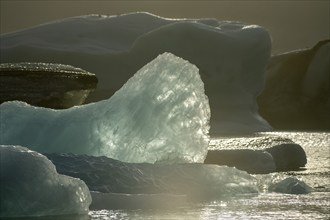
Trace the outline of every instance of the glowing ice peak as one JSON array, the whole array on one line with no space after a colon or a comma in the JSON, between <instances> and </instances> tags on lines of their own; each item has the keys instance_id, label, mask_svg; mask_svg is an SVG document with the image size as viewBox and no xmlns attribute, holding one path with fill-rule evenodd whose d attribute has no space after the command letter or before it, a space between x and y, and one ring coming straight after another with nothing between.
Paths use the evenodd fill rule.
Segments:
<instances>
[{"instance_id":1,"label":"glowing ice peak","mask_svg":"<svg viewBox=\"0 0 330 220\"><path fill-rule=\"evenodd\" d=\"M165 163L188 162L203 162L207 152L210 114L208 99L204 92L204 85L200 77L197 67L184 60L169 53L164 53L139 70L129 81L109 99L99 102L64 110L56 110L34 107L22 102L8 102L1 105L1 144L18 144L40 152L69 152L77 154L102 155L128 162L161 162Z\"/></svg>"}]
</instances>

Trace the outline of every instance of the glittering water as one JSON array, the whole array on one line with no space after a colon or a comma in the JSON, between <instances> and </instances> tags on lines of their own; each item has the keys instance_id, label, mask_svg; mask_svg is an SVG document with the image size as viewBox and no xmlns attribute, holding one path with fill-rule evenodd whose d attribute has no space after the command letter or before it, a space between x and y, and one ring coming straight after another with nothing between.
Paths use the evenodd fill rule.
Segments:
<instances>
[{"instance_id":1,"label":"glittering water","mask_svg":"<svg viewBox=\"0 0 330 220\"><path fill-rule=\"evenodd\" d=\"M193 204L190 206L167 210L106 210L95 212L91 212L92 219L165 219L203 219L207 220L218 219L307 219L327 219L330 217L329 210L330 201L329 200L329 193L318 193L320 192L307 195L289 195L272 193L268 194L259 194L258 196L249 198L233 198L229 200L221 201L217 201L201 204Z\"/></svg>"},{"instance_id":2,"label":"glittering water","mask_svg":"<svg viewBox=\"0 0 330 220\"><path fill-rule=\"evenodd\" d=\"M258 179L262 180L287 176L294 176L304 181L315 189L314 192L304 195L294 195L264 192L257 194L237 196L220 200L200 203L191 203L180 207L168 209L109 210L95 211L90 212L91 219L183 219L278 219L330 219L330 133L312 132L268 132L246 137L223 137L213 139L210 144L210 148L215 149L222 149L226 148L237 149L243 148L260 149L271 146L270 144L285 142L289 139L301 145L306 152L308 160L306 170L294 172L285 172L266 175L255 175Z\"/></svg>"}]
</instances>

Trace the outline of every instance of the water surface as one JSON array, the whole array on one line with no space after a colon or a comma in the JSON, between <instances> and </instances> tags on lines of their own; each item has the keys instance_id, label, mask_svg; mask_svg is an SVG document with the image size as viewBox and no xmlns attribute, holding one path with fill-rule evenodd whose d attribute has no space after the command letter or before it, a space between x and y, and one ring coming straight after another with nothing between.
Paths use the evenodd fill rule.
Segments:
<instances>
[{"instance_id":1,"label":"water surface","mask_svg":"<svg viewBox=\"0 0 330 220\"><path fill-rule=\"evenodd\" d=\"M92 219L165 219L232 219L330 219L330 133L326 132L267 132L257 134L252 136L238 137L222 137L211 139L210 148L215 149L221 149L225 148L236 149L244 148L261 149L268 147L272 144L284 142L289 139L301 145L306 152L308 162L306 166L306 170L276 173L265 175L255 175L260 181L260 189L261 193L256 194L236 196L219 200L203 202L192 202L181 207L166 209L148 209L126 210L110 210L92 211L89 213ZM315 190L311 193L302 195L296 195L276 193L269 192L261 186L274 178L283 178L287 176L294 176L310 185Z\"/></svg>"}]
</instances>

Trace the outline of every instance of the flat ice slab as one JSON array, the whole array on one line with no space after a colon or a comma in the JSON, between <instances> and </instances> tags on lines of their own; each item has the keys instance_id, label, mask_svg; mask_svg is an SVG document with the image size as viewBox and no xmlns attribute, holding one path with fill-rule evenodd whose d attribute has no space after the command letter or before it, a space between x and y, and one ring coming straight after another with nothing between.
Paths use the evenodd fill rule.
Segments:
<instances>
[{"instance_id":1,"label":"flat ice slab","mask_svg":"<svg viewBox=\"0 0 330 220\"><path fill-rule=\"evenodd\" d=\"M85 181L91 191L96 191L104 193L112 193L136 195L138 194L149 195L163 194L178 195L185 195L189 201L198 200L209 200L223 198L227 198L242 194L253 194L258 193L257 179L253 176L245 172L232 167L196 163L182 164L160 164L138 163L127 163L104 157L97 157L84 155L62 154L45 154L55 165L60 173L76 177ZM101 199L106 198L99 194ZM133 200L138 197L132 196Z\"/></svg>"}]
</instances>

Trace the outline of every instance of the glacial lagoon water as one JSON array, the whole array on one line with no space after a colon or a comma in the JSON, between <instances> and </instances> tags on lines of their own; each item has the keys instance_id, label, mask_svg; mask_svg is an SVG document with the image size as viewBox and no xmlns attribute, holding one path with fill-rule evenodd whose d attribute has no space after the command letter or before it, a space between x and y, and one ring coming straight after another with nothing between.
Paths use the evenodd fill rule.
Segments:
<instances>
[{"instance_id":1,"label":"glacial lagoon water","mask_svg":"<svg viewBox=\"0 0 330 220\"><path fill-rule=\"evenodd\" d=\"M90 211L89 215L93 220L100 219L104 220L117 219L203 219L207 220L220 219L322 219L330 219L330 132L267 132L265 133L259 133L254 136L236 137L225 137L213 138L210 144L211 148L220 148L224 144L233 143L232 148L240 148L244 147L253 148L263 148L267 141L273 141L273 137L288 138L301 145L306 152L308 159L306 170L277 173L266 175L255 175L258 178L266 180L272 178L282 178L286 176L294 176L312 186L315 190L308 194L298 195L275 193L263 192L261 187L261 192L257 194L246 195L230 197L215 201L210 201L198 203L191 203L180 207L164 209L148 209L126 210L110 210Z\"/></svg>"},{"instance_id":2,"label":"glacial lagoon water","mask_svg":"<svg viewBox=\"0 0 330 220\"><path fill-rule=\"evenodd\" d=\"M309 219L330 219L330 132L266 132L264 133L258 133L252 136L220 137L212 138L209 148L218 149L228 148L235 149L246 148L261 149L266 147L270 144L278 141L290 139L303 147L307 155L308 162L304 170L268 174L266 175L254 175L259 181L260 192L241 195L229 196L216 200L210 200L202 202L189 202L169 208L156 208L105 210L91 210L88 216L65 216L30 218L17 218L21 220L28 220L32 219L41 220L56 220L60 219L71 220L116 220L123 219L127 220L134 219L149 220L160 219L164 220L173 219L193 219L209 220L228 219ZM271 180L278 179L282 179L288 176L293 176L303 181L314 189L311 193L298 195L268 192L267 186Z\"/></svg>"}]
</instances>

